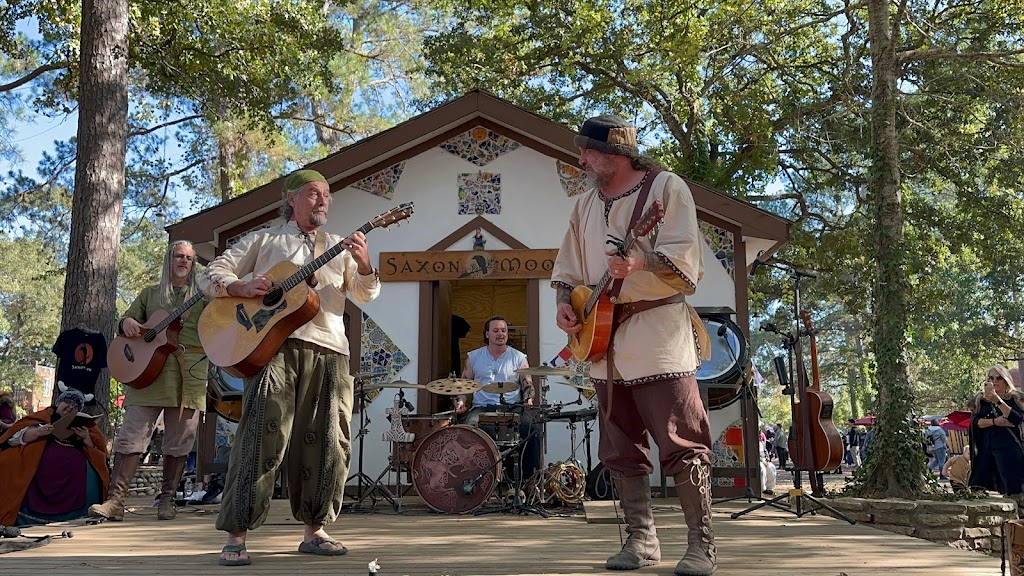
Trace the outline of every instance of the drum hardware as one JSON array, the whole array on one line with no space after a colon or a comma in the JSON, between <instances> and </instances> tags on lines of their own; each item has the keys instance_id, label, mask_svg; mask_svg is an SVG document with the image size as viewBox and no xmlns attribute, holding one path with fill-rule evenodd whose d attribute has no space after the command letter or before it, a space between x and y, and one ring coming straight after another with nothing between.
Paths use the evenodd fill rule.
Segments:
<instances>
[{"instance_id":1,"label":"drum hardware","mask_svg":"<svg viewBox=\"0 0 1024 576\"><path fill-rule=\"evenodd\" d=\"M524 368L518 369L514 371L516 374L534 376L555 376L570 377L576 374L572 370L561 368L552 367L545 363L540 366Z\"/></svg>"},{"instance_id":2,"label":"drum hardware","mask_svg":"<svg viewBox=\"0 0 1024 576\"><path fill-rule=\"evenodd\" d=\"M359 457L357 461L357 472L346 479L346 485L353 480L357 480L357 491L358 497L352 505L353 508L360 508L367 497L371 498L372 505L375 506L377 499L375 494L380 493L383 498L388 500L392 505L396 505L396 501L393 495L376 481L364 473L364 443L370 421L366 408L367 399L372 387L366 386L367 381L364 377L369 374L357 374L358 384L354 389L359 408L360 420L360 427L357 435L359 447Z\"/></svg>"},{"instance_id":3,"label":"drum hardware","mask_svg":"<svg viewBox=\"0 0 1024 576\"><path fill-rule=\"evenodd\" d=\"M481 389L481 384L473 380L451 377L432 381L426 385L426 390L435 394L448 395L454 395L471 394Z\"/></svg>"},{"instance_id":4,"label":"drum hardware","mask_svg":"<svg viewBox=\"0 0 1024 576\"><path fill-rule=\"evenodd\" d=\"M524 501L521 457L527 442L533 435L536 429L532 426L528 435L501 453L498 460L498 464L506 457L511 455L513 462L513 474L514 478L512 490L513 494L510 504L492 509L477 510L474 514L478 515L507 512L518 514L536 514L545 518L549 517L548 513L541 508L531 505ZM462 491L465 495L472 494L476 488L478 482L487 474L489 470L484 470L476 478L463 480Z\"/></svg>"},{"instance_id":5,"label":"drum hardware","mask_svg":"<svg viewBox=\"0 0 1024 576\"><path fill-rule=\"evenodd\" d=\"M389 462L374 481L371 492L376 491L392 503L396 512L402 513L402 499L403 493L401 479L401 470L399 466L393 466L393 460L398 454L397 445L412 443L417 435L406 430L403 424L403 416L409 415L415 408L406 400L403 387L394 395L394 406L385 410L391 423L390 429L382 434L382 439L389 442L391 446L389 457ZM396 490L393 494L388 487L392 470L395 474L395 484ZM388 477L388 484L381 484L381 480L386 476Z\"/></svg>"},{"instance_id":6,"label":"drum hardware","mask_svg":"<svg viewBox=\"0 0 1024 576\"><path fill-rule=\"evenodd\" d=\"M583 421L590 421L596 419L598 415L598 409L594 408L571 411L561 412L545 415L546 421L551 421L564 420L571 423Z\"/></svg>"},{"instance_id":7,"label":"drum hardware","mask_svg":"<svg viewBox=\"0 0 1024 576\"><path fill-rule=\"evenodd\" d=\"M546 486L552 497L566 504L579 504L583 502L586 489L586 474L575 460L550 464L545 470Z\"/></svg>"},{"instance_id":8,"label":"drum hardware","mask_svg":"<svg viewBox=\"0 0 1024 576\"><path fill-rule=\"evenodd\" d=\"M482 390L486 392L500 394L519 391L521 384L517 381L515 382L494 382L483 386Z\"/></svg>"},{"instance_id":9,"label":"drum hardware","mask_svg":"<svg viewBox=\"0 0 1024 576\"><path fill-rule=\"evenodd\" d=\"M479 419L479 424L480 428L488 432L493 431L492 437L497 445L501 447L518 444L519 438L520 414L516 413L502 412L485 412L480 414Z\"/></svg>"},{"instance_id":10,"label":"drum hardware","mask_svg":"<svg viewBox=\"0 0 1024 576\"><path fill-rule=\"evenodd\" d=\"M592 383L588 379L578 383L568 380L561 382L555 382L558 384L569 386L581 390L585 390L594 391L595 389Z\"/></svg>"}]
</instances>

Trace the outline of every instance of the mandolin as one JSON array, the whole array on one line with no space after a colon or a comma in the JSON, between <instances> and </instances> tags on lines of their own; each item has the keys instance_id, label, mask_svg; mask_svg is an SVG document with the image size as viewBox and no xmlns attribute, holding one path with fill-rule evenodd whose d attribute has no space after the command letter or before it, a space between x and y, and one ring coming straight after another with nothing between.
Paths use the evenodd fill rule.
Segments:
<instances>
[{"instance_id":1,"label":"mandolin","mask_svg":"<svg viewBox=\"0 0 1024 576\"><path fill-rule=\"evenodd\" d=\"M581 320L583 328L575 334L570 335L568 346L578 361L596 361L601 359L607 351L611 340L614 303L609 295L611 283L610 271L606 271L594 289L584 285L576 286L571 293L571 304L576 317ZM635 244L637 239L647 234L659 224L664 216L664 210L659 202L655 201L643 214L626 234L621 253L626 254Z\"/></svg>"},{"instance_id":2,"label":"mandolin","mask_svg":"<svg viewBox=\"0 0 1024 576\"><path fill-rule=\"evenodd\" d=\"M171 312L159 310L153 313L142 327L143 331L140 336L134 337L119 335L113 339L107 353L107 364L112 377L127 386L137 389L145 388L152 384L161 371L167 359L179 346L178 335L182 327L180 317L203 298L203 293L197 293Z\"/></svg>"},{"instance_id":3,"label":"mandolin","mask_svg":"<svg viewBox=\"0 0 1024 576\"><path fill-rule=\"evenodd\" d=\"M320 308L319 295L304 282L321 267L345 250L344 244L340 242L301 268L289 260L278 262L265 275L273 281L273 287L267 294L253 298L233 297L214 298L205 309L198 323L199 336L210 362L231 374L240 377L252 376L266 366L292 332L315 317ZM376 228L384 228L409 218L413 212L413 203L405 203L373 218L357 230L365 234Z\"/></svg>"},{"instance_id":4,"label":"mandolin","mask_svg":"<svg viewBox=\"0 0 1024 576\"><path fill-rule=\"evenodd\" d=\"M808 383L802 365L798 371L799 392L801 396L800 414L794 423L796 432L790 439L790 451L794 460L800 468L813 471L828 471L836 469L841 465L844 453L842 437L832 420L834 402L830 395L820 390L820 378L815 333L812 327L809 310L801 310L800 314L804 327L809 334L812 376L812 381Z\"/></svg>"}]
</instances>

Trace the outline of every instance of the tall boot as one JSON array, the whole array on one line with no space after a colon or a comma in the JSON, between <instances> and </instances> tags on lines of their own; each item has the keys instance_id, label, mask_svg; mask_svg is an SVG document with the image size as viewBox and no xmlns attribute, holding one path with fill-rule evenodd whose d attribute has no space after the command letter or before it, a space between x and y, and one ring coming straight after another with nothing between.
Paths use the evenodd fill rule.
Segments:
<instances>
[{"instance_id":1,"label":"tall boot","mask_svg":"<svg viewBox=\"0 0 1024 576\"><path fill-rule=\"evenodd\" d=\"M123 520L124 510L124 500L127 495L131 480L134 476L140 461L141 454L137 453L129 454L115 453L114 463L110 478L108 498L101 504L95 504L89 507L88 516L94 518L100 518L118 521Z\"/></svg>"},{"instance_id":2,"label":"tall boot","mask_svg":"<svg viewBox=\"0 0 1024 576\"><path fill-rule=\"evenodd\" d=\"M157 516L158 520L173 520L176 516L175 500L177 488L182 476L187 460L187 456L171 456L163 455L163 476Z\"/></svg>"},{"instance_id":3,"label":"tall boot","mask_svg":"<svg viewBox=\"0 0 1024 576\"><path fill-rule=\"evenodd\" d=\"M613 479L625 520L628 537L621 550L607 560L605 568L611 570L633 570L657 564L661 558L660 544L657 538L651 502L649 476L622 477L615 474Z\"/></svg>"},{"instance_id":4,"label":"tall boot","mask_svg":"<svg viewBox=\"0 0 1024 576\"><path fill-rule=\"evenodd\" d=\"M712 525L710 474L710 465L702 462L693 461L684 470L674 475L675 484L687 527L687 551L674 570L675 576L708 576L716 570L716 550Z\"/></svg>"}]
</instances>

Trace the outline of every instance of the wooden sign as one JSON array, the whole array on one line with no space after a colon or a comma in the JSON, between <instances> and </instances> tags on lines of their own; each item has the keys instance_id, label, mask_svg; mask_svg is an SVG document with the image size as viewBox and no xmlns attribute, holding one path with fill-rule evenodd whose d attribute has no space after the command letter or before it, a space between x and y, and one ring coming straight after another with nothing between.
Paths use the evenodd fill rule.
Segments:
<instances>
[{"instance_id":1,"label":"wooden sign","mask_svg":"<svg viewBox=\"0 0 1024 576\"><path fill-rule=\"evenodd\" d=\"M420 281L474 279L550 279L558 249L512 250L475 251L381 252L378 269L381 281Z\"/></svg>"}]
</instances>

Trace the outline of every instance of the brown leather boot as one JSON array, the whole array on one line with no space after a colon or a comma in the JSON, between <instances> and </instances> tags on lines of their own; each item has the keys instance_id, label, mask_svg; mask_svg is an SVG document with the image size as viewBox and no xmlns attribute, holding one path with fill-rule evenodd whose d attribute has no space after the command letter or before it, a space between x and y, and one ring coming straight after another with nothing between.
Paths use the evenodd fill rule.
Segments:
<instances>
[{"instance_id":1,"label":"brown leather boot","mask_svg":"<svg viewBox=\"0 0 1024 576\"><path fill-rule=\"evenodd\" d=\"M699 461L693 461L684 470L674 475L675 484L687 527L687 551L675 568L675 576L708 576L716 570L716 550L712 525L710 474L710 465Z\"/></svg>"},{"instance_id":2,"label":"brown leather boot","mask_svg":"<svg viewBox=\"0 0 1024 576\"><path fill-rule=\"evenodd\" d=\"M633 570L657 564L661 560L660 546L656 532L651 502L649 476L623 477L613 474L613 480L626 523L626 531L629 535L619 552L607 559L605 568L611 570Z\"/></svg>"},{"instance_id":3,"label":"brown leather boot","mask_svg":"<svg viewBox=\"0 0 1024 576\"><path fill-rule=\"evenodd\" d=\"M187 456L174 457L165 455L163 458L163 476L157 516L158 520L173 520L176 516L175 500L177 488L182 476L187 460Z\"/></svg>"},{"instance_id":4,"label":"brown leather boot","mask_svg":"<svg viewBox=\"0 0 1024 576\"><path fill-rule=\"evenodd\" d=\"M129 454L115 453L114 463L110 478L109 491L107 500L101 504L95 504L89 507L88 516L94 518L101 518L116 521L123 521L124 511L124 500L127 495L131 480L135 474L140 461L140 453Z\"/></svg>"}]
</instances>

